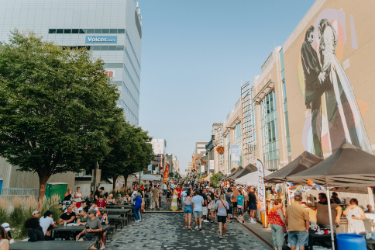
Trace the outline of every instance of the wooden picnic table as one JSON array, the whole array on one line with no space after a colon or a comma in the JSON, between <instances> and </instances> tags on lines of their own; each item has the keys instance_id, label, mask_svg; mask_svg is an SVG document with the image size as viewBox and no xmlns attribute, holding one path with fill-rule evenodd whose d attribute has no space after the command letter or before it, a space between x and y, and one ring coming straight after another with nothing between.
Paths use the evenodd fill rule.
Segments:
<instances>
[{"instance_id":1,"label":"wooden picnic table","mask_svg":"<svg viewBox=\"0 0 375 250\"><path fill-rule=\"evenodd\" d=\"M122 216L119 214L115 214L113 215L108 215L108 219L111 220L120 218Z\"/></svg>"},{"instance_id":2,"label":"wooden picnic table","mask_svg":"<svg viewBox=\"0 0 375 250\"><path fill-rule=\"evenodd\" d=\"M105 207L110 208L132 208L135 206L131 205L112 205L110 204Z\"/></svg>"},{"instance_id":3,"label":"wooden picnic table","mask_svg":"<svg viewBox=\"0 0 375 250\"><path fill-rule=\"evenodd\" d=\"M40 241L34 242L24 241L20 241L22 242L18 242L11 244L10 243L9 249L12 250L51 250L49 249L58 250L67 250L65 249L74 250L86 250L88 249L95 244L95 241Z\"/></svg>"},{"instance_id":4,"label":"wooden picnic table","mask_svg":"<svg viewBox=\"0 0 375 250\"><path fill-rule=\"evenodd\" d=\"M82 232L85 228L86 227L82 225L78 226L71 226L55 225L57 226L52 229L52 237L54 237L54 233L57 232ZM109 225L102 225L102 227L103 231L109 228ZM95 234L99 234L102 232L98 232Z\"/></svg>"}]
</instances>

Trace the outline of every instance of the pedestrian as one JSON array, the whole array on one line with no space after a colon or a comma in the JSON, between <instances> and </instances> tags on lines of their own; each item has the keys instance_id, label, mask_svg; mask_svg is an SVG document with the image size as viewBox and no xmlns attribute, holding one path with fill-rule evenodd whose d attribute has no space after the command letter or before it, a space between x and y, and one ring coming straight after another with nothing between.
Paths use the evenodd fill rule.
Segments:
<instances>
[{"instance_id":1,"label":"pedestrian","mask_svg":"<svg viewBox=\"0 0 375 250\"><path fill-rule=\"evenodd\" d=\"M227 219L227 222L229 223L233 222L231 220L232 213L233 215L233 211L232 194L232 189L228 189L228 191L225 196L225 198L227 202L229 207Z\"/></svg>"},{"instance_id":2,"label":"pedestrian","mask_svg":"<svg viewBox=\"0 0 375 250\"><path fill-rule=\"evenodd\" d=\"M185 228L191 230L191 219L193 210L192 209L192 199L191 195L192 195L190 188L187 192L187 195L184 202L184 206L183 208L185 216Z\"/></svg>"},{"instance_id":3,"label":"pedestrian","mask_svg":"<svg viewBox=\"0 0 375 250\"><path fill-rule=\"evenodd\" d=\"M171 205L172 199L172 191L170 185L167 189L166 195L166 199L167 207L168 209Z\"/></svg>"},{"instance_id":4,"label":"pedestrian","mask_svg":"<svg viewBox=\"0 0 375 250\"><path fill-rule=\"evenodd\" d=\"M250 187L250 190L248 194L249 199L249 203L248 208L249 206L249 219L250 223L256 223L255 217L255 213L257 209L256 203L257 199L257 196L255 192L255 188L254 187Z\"/></svg>"},{"instance_id":5,"label":"pedestrian","mask_svg":"<svg viewBox=\"0 0 375 250\"><path fill-rule=\"evenodd\" d=\"M205 188L206 189L202 189L201 197L202 196L204 200L204 202L202 206L202 212L203 218L203 222L210 222L207 219L208 210L207 206L208 204L207 189ZM208 186L207 187L208 189Z\"/></svg>"},{"instance_id":6,"label":"pedestrian","mask_svg":"<svg viewBox=\"0 0 375 250\"><path fill-rule=\"evenodd\" d=\"M145 201L145 208L149 208L150 206L150 198L151 194L150 193L150 189L148 188L146 188L144 197Z\"/></svg>"},{"instance_id":7,"label":"pedestrian","mask_svg":"<svg viewBox=\"0 0 375 250\"><path fill-rule=\"evenodd\" d=\"M178 194L175 188L173 191L173 193L171 206L171 210L173 211L177 211L178 207Z\"/></svg>"},{"instance_id":8,"label":"pedestrian","mask_svg":"<svg viewBox=\"0 0 375 250\"><path fill-rule=\"evenodd\" d=\"M181 194L182 192L181 185L178 185L176 189L175 189L177 193L178 196L177 201L178 205L178 209L181 210L182 206L181 199Z\"/></svg>"},{"instance_id":9,"label":"pedestrian","mask_svg":"<svg viewBox=\"0 0 375 250\"><path fill-rule=\"evenodd\" d=\"M163 185L163 195L166 195L167 191L167 185L165 182Z\"/></svg>"},{"instance_id":10,"label":"pedestrian","mask_svg":"<svg viewBox=\"0 0 375 250\"><path fill-rule=\"evenodd\" d=\"M74 200L75 198L77 208L80 208L81 207L82 199L83 196L81 190L80 192L80 187L77 187L76 192L74 194Z\"/></svg>"},{"instance_id":11,"label":"pedestrian","mask_svg":"<svg viewBox=\"0 0 375 250\"><path fill-rule=\"evenodd\" d=\"M237 201L238 191L237 187L234 186L234 184L231 184L233 192L232 196L233 210L233 217L236 218L237 206Z\"/></svg>"},{"instance_id":12,"label":"pedestrian","mask_svg":"<svg viewBox=\"0 0 375 250\"><path fill-rule=\"evenodd\" d=\"M244 210L243 211L244 201L244 197L241 190L238 191L237 202L237 212L242 215Z\"/></svg>"},{"instance_id":13,"label":"pedestrian","mask_svg":"<svg viewBox=\"0 0 375 250\"><path fill-rule=\"evenodd\" d=\"M140 193L137 193L137 194L133 196L134 206L134 212L135 220L136 222L140 222L141 220L140 210L142 205L142 198Z\"/></svg>"},{"instance_id":14,"label":"pedestrian","mask_svg":"<svg viewBox=\"0 0 375 250\"><path fill-rule=\"evenodd\" d=\"M358 200L354 198L350 200L350 206L347 207L343 212L346 217L348 221L348 233L354 233L358 234L366 232L366 229L365 229L363 220L367 218L366 217L364 211L358 205Z\"/></svg>"},{"instance_id":15,"label":"pedestrian","mask_svg":"<svg viewBox=\"0 0 375 250\"><path fill-rule=\"evenodd\" d=\"M151 190L152 194L151 210L152 209L157 207L158 211L159 209L159 198L158 200L159 195L159 191L156 187L155 185ZM154 205L155 202L155 207Z\"/></svg>"},{"instance_id":16,"label":"pedestrian","mask_svg":"<svg viewBox=\"0 0 375 250\"><path fill-rule=\"evenodd\" d=\"M195 219L195 223L196 225L195 230L202 230L202 205L204 204L204 200L202 196L201 196L197 193L194 194L196 195L192 198L193 214L193 215ZM198 223L199 221L199 225Z\"/></svg>"},{"instance_id":17,"label":"pedestrian","mask_svg":"<svg viewBox=\"0 0 375 250\"><path fill-rule=\"evenodd\" d=\"M229 209L229 205L227 201L225 199L224 194L221 194L219 200L216 201L216 202L215 208L217 213L217 218L219 226L219 235L220 239L221 239L226 236L226 224L227 212Z\"/></svg>"},{"instance_id":18,"label":"pedestrian","mask_svg":"<svg viewBox=\"0 0 375 250\"><path fill-rule=\"evenodd\" d=\"M285 221L288 228L288 242L291 246L291 250L295 250L298 244L300 250L304 250L306 245L308 244L309 233L308 232L310 226L309 217L307 210L301 206L302 198L302 194L295 194L294 197L295 202L287 207L285 217L286 217Z\"/></svg>"},{"instance_id":19,"label":"pedestrian","mask_svg":"<svg viewBox=\"0 0 375 250\"><path fill-rule=\"evenodd\" d=\"M209 210L211 223L214 223L215 220L217 223L216 210L216 201L214 193L210 192L209 197L208 195L210 202L208 205L208 208Z\"/></svg>"},{"instance_id":20,"label":"pedestrian","mask_svg":"<svg viewBox=\"0 0 375 250\"><path fill-rule=\"evenodd\" d=\"M271 225L271 230L272 234L273 244L275 250L282 250L282 247L284 243L284 228L286 233L285 225L285 221L283 209L283 205L282 200L278 198L274 200L274 206L269 210L268 217L269 224Z\"/></svg>"}]
</instances>

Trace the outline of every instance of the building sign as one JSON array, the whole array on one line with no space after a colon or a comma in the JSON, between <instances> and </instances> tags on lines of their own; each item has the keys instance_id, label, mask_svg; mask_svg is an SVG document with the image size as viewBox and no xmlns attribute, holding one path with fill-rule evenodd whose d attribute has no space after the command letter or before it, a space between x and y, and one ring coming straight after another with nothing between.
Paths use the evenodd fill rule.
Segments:
<instances>
[{"instance_id":1,"label":"building sign","mask_svg":"<svg viewBox=\"0 0 375 250\"><path fill-rule=\"evenodd\" d=\"M201 167L201 171L202 173L205 172L205 166L203 164Z\"/></svg>"},{"instance_id":2,"label":"building sign","mask_svg":"<svg viewBox=\"0 0 375 250\"><path fill-rule=\"evenodd\" d=\"M214 160L210 160L209 162L209 166L210 170L214 170Z\"/></svg>"},{"instance_id":3,"label":"building sign","mask_svg":"<svg viewBox=\"0 0 375 250\"><path fill-rule=\"evenodd\" d=\"M115 77L115 70L111 69L107 69L104 73L105 74L109 77Z\"/></svg>"},{"instance_id":4,"label":"building sign","mask_svg":"<svg viewBox=\"0 0 375 250\"><path fill-rule=\"evenodd\" d=\"M117 36L86 36L85 43L113 43L117 44Z\"/></svg>"},{"instance_id":5,"label":"building sign","mask_svg":"<svg viewBox=\"0 0 375 250\"><path fill-rule=\"evenodd\" d=\"M239 145L235 145L231 146L231 162L240 162L240 152Z\"/></svg>"}]
</instances>

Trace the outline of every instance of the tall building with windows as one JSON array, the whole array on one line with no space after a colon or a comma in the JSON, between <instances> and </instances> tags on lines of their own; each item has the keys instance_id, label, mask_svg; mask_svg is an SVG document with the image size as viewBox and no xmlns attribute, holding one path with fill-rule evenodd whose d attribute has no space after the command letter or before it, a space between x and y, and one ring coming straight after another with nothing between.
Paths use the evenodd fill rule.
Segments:
<instances>
[{"instance_id":1,"label":"tall building with windows","mask_svg":"<svg viewBox=\"0 0 375 250\"><path fill-rule=\"evenodd\" d=\"M106 72L111 78L111 82L119 87L120 97L117 105L124 109L124 114L128 122L134 125L139 125L140 93L141 58L142 27L139 6L134 0L65 0L43 1L16 0L18 1L0 1L0 42L7 42L11 31L15 29L22 31L33 31L41 35L46 40L53 41L67 49L84 47L93 52L93 57L104 59Z\"/></svg>"}]
</instances>

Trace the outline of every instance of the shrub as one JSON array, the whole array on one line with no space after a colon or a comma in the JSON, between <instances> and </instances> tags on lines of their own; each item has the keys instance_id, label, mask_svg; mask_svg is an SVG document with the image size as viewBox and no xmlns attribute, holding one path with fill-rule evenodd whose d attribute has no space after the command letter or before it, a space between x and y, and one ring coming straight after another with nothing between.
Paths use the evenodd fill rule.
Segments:
<instances>
[{"instance_id":1,"label":"shrub","mask_svg":"<svg viewBox=\"0 0 375 250\"><path fill-rule=\"evenodd\" d=\"M8 221L8 216L9 202L8 200L0 197L0 224L1 224Z\"/></svg>"}]
</instances>

